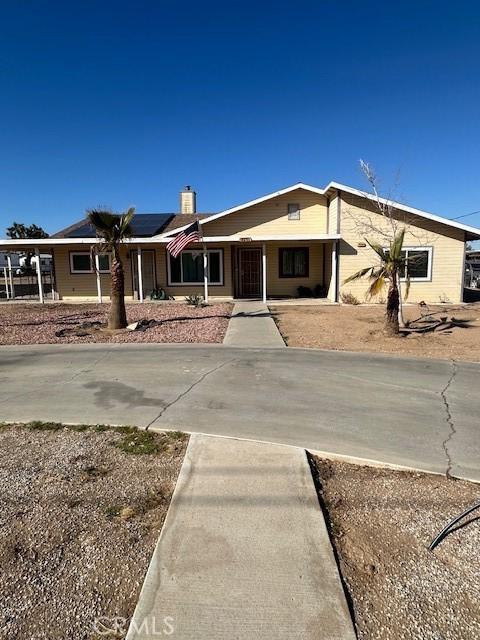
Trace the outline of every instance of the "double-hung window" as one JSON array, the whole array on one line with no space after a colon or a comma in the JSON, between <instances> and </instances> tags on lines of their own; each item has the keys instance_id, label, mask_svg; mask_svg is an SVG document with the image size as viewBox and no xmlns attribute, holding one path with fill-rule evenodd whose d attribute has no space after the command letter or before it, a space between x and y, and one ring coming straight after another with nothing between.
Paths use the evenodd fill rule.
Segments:
<instances>
[{"instance_id":1,"label":"double-hung window","mask_svg":"<svg viewBox=\"0 0 480 640\"><path fill-rule=\"evenodd\" d=\"M81 251L77 252L70 252L70 269L72 274L77 274L94 273L94 266L92 262L92 258L90 252L86 251ZM110 257L106 254L99 254L99 273L108 273L110 270Z\"/></svg>"},{"instance_id":2,"label":"double-hung window","mask_svg":"<svg viewBox=\"0 0 480 640\"><path fill-rule=\"evenodd\" d=\"M302 247L300 248L279 248L279 277L284 278L305 277L309 276L309 247Z\"/></svg>"},{"instance_id":3,"label":"double-hung window","mask_svg":"<svg viewBox=\"0 0 480 640\"><path fill-rule=\"evenodd\" d=\"M200 284L204 283L203 251L185 250L175 259L171 254L168 254L168 285L179 285ZM208 283L212 285L223 285L223 253L221 249L207 249L207 261Z\"/></svg>"},{"instance_id":4,"label":"double-hung window","mask_svg":"<svg viewBox=\"0 0 480 640\"><path fill-rule=\"evenodd\" d=\"M401 254L406 261L404 267L401 271L400 275L401 279L405 279L408 277L413 282L417 281L422 282L430 281L432 276L432 261L433 247L403 247Z\"/></svg>"}]
</instances>

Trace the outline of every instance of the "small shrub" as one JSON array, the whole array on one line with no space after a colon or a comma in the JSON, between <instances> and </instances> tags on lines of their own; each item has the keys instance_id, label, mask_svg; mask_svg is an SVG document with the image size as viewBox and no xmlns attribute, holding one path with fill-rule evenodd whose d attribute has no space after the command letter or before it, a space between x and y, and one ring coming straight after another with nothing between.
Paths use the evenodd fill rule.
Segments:
<instances>
[{"instance_id":1,"label":"small shrub","mask_svg":"<svg viewBox=\"0 0 480 640\"><path fill-rule=\"evenodd\" d=\"M168 299L168 297L164 289L160 287L159 288L153 289L150 294L150 299L153 300L164 300Z\"/></svg>"},{"instance_id":2,"label":"small shrub","mask_svg":"<svg viewBox=\"0 0 480 640\"><path fill-rule=\"evenodd\" d=\"M195 294L191 295L189 295L185 297L185 302L186 300L187 305L198 307L200 307L204 306L204 300L202 296Z\"/></svg>"},{"instance_id":3,"label":"small shrub","mask_svg":"<svg viewBox=\"0 0 480 640\"><path fill-rule=\"evenodd\" d=\"M342 303L352 305L358 305L361 303L360 302L356 296L350 292L341 292L340 296Z\"/></svg>"},{"instance_id":4,"label":"small shrub","mask_svg":"<svg viewBox=\"0 0 480 640\"><path fill-rule=\"evenodd\" d=\"M313 292L313 296L316 298L325 298L327 295L327 289L325 285L317 284L314 289Z\"/></svg>"},{"instance_id":5,"label":"small shrub","mask_svg":"<svg viewBox=\"0 0 480 640\"><path fill-rule=\"evenodd\" d=\"M136 515L136 514L135 510L131 507L130 506L126 506L121 509L119 513L120 519L125 521L130 519Z\"/></svg>"},{"instance_id":6,"label":"small shrub","mask_svg":"<svg viewBox=\"0 0 480 640\"><path fill-rule=\"evenodd\" d=\"M107 425L102 424L98 424L93 426L93 430L97 432L104 432L112 428Z\"/></svg>"},{"instance_id":7,"label":"small shrub","mask_svg":"<svg viewBox=\"0 0 480 640\"><path fill-rule=\"evenodd\" d=\"M126 427L116 429L119 433L124 433L124 437L119 441L115 443L115 446L126 453L135 455L150 454L155 454L161 451L163 448L160 438L155 433L146 431L141 431L133 427Z\"/></svg>"},{"instance_id":8,"label":"small shrub","mask_svg":"<svg viewBox=\"0 0 480 640\"><path fill-rule=\"evenodd\" d=\"M181 431L171 431L169 432L165 432L165 435L170 439L176 441L181 441L185 439L187 437L185 433Z\"/></svg>"},{"instance_id":9,"label":"small shrub","mask_svg":"<svg viewBox=\"0 0 480 640\"><path fill-rule=\"evenodd\" d=\"M106 516L110 518L117 517L120 513L121 509L122 508L117 505L113 505L106 508L105 511Z\"/></svg>"},{"instance_id":10,"label":"small shrub","mask_svg":"<svg viewBox=\"0 0 480 640\"><path fill-rule=\"evenodd\" d=\"M83 432L88 430L92 427L90 425L82 424L78 424L74 425L68 425L67 428L69 428L77 432Z\"/></svg>"},{"instance_id":11,"label":"small shrub","mask_svg":"<svg viewBox=\"0 0 480 640\"><path fill-rule=\"evenodd\" d=\"M299 286L297 289L298 297L303 298L311 298L313 294L311 288L303 286Z\"/></svg>"},{"instance_id":12,"label":"small shrub","mask_svg":"<svg viewBox=\"0 0 480 640\"><path fill-rule=\"evenodd\" d=\"M32 430L48 431L46 430L57 431L63 429L64 425L60 423L52 422L32 421L28 423L27 422L26 427Z\"/></svg>"}]
</instances>

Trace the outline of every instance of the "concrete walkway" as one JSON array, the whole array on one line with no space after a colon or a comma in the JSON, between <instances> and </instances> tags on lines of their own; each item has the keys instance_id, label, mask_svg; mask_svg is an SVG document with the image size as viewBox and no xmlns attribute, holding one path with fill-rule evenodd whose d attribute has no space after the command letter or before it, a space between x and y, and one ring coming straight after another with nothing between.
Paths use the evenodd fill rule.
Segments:
<instances>
[{"instance_id":1,"label":"concrete walkway","mask_svg":"<svg viewBox=\"0 0 480 640\"><path fill-rule=\"evenodd\" d=\"M266 304L259 301L241 301L235 303L232 315L224 340L224 345L235 347L253 347L257 348L276 347L285 347L285 344L270 313Z\"/></svg>"},{"instance_id":2,"label":"concrete walkway","mask_svg":"<svg viewBox=\"0 0 480 640\"><path fill-rule=\"evenodd\" d=\"M181 640L224 640L228 638L267 640L355 640L353 628L324 521L318 502L305 452L295 448L196 435L192 435L185 460L162 532L151 562L127 638L131 640L155 638L154 629L161 629L166 617L173 630L171 637Z\"/></svg>"}]
</instances>

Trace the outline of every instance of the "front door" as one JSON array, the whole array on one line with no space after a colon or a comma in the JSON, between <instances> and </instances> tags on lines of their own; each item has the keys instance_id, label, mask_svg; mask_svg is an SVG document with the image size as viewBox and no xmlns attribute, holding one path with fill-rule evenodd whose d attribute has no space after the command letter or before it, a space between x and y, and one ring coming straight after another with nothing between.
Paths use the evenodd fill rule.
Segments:
<instances>
[{"instance_id":1,"label":"front door","mask_svg":"<svg viewBox=\"0 0 480 640\"><path fill-rule=\"evenodd\" d=\"M254 298L261 297L261 250L257 248L238 248L239 288L239 297L246 298Z\"/></svg>"},{"instance_id":2,"label":"front door","mask_svg":"<svg viewBox=\"0 0 480 640\"><path fill-rule=\"evenodd\" d=\"M155 265L155 250L142 250L142 272L143 294L144 299L147 299L152 291L156 288ZM133 281L133 289L136 294L136 298L139 299L138 266L138 255L136 251L131 251L131 258Z\"/></svg>"}]
</instances>

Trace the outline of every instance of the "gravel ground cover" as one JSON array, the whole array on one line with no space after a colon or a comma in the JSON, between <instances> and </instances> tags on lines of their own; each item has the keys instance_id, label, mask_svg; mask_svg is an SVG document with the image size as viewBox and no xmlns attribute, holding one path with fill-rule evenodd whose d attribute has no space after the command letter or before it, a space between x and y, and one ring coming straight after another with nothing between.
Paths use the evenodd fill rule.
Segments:
<instances>
[{"instance_id":1,"label":"gravel ground cover","mask_svg":"<svg viewBox=\"0 0 480 640\"><path fill-rule=\"evenodd\" d=\"M127 304L127 316L130 323L143 319L163 321L160 325L150 328L143 332L124 332L112 334L100 331L87 336L72 336L58 337L54 334L61 329L72 328L84 322L107 321L109 304L44 304L0 304L0 345L12 344L17 345L27 344L101 342L142 343L222 343L227 328L232 308L230 303L214 304L199 308L180 303L159 303Z\"/></svg>"},{"instance_id":2,"label":"gravel ground cover","mask_svg":"<svg viewBox=\"0 0 480 640\"><path fill-rule=\"evenodd\" d=\"M131 616L166 513L186 448L187 437L183 434L156 434L137 431L131 428L115 429L100 427L65 428L60 425L37 425L29 426L3 426L0 430L0 633L1 640L91 640L102 637L121 638ZM127 620L117 625L118 635L105 633L114 617Z\"/></svg>"},{"instance_id":3,"label":"gravel ground cover","mask_svg":"<svg viewBox=\"0 0 480 640\"><path fill-rule=\"evenodd\" d=\"M460 319L469 321L470 326L465 328L456 327L450 332L435 332L422 335L418 334L405 337L388 337L383 333L384 305L355 306L345 305L319 306L279 306L271 305L270 309L280 331L288 346L338 350L369 352L380 352L401 355L472 361L480 361L480 303L472 303L468 305L429 305L430 312L437 312ZM418 305L407 305L404 309L406 321L418 318L426 310Z\"/></svg>"},{"instance_id":4,"label":"gravel ground cover","mask_svg":"<svg viewBox=\"0 0 480 640\"><path fill-rule=\"evenodd\" d=\"M331 536L339 558L341 569L353 606L359 640L472 640L480 637L480 561L479 557L480 519L472 514L472 522L448 535L433 552L428 551L429 543L448 521L480 498L480 485L433 475L372 468L314 458L314 472L329 519Z\"/></svg>"}]
</instances>

